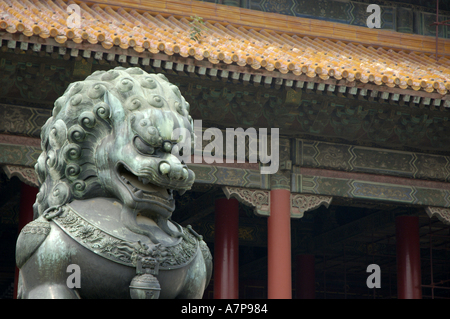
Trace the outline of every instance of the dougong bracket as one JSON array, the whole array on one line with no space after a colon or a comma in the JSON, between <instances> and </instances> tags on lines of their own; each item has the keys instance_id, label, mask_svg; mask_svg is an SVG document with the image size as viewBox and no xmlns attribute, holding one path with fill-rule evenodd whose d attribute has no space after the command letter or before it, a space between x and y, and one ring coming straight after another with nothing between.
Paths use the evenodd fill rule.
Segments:
<instances>
[{"instance_id":1,"label":"dougong bracket","mask_svg":"<svg viewBox=\"0 0 450 319\"><path fill-rule=\"evenodd\" d=\"M39 184L37 175L34 169L35 168L24 167L26 166L12 165L3 165L2 167L8 178L10 179L15 176L19 178L20 180L21 181L30 186L37 187L39 187Z\"/></svg>"},{"instance_id":2,"label":"dougong bracket","mask_svg":"<svg viewBox=\"0 0 450 319\"><path fill-rule=\"evenodd\" d=\"M253 207L256 215L270 217L270 191L266 190L241 188L225 186L221 189L223 189L227 199L234 198L245 205ZM332 200L331 196L314 195L306 194L291 193L290 197L291 205L291 218L303 218L304 212L316 209L320 206L323 205L328 208Z\"/></svg>"},{"instance_id":3,"label":"dougong bracket","mask_svg":"<svg viewBox=\"0 0 450 319\"><path fill-rule=\"evenodd\" d=\"M430 218L434 216L435 216L442 222L447 225L450 225L450 208L438 207L433 207L429 206L424 209Z\"/></svg>"},{"instance_id":4,"label":"dougong bracket","mask_svg":"<svg viewBox=\"0 0 450 319\"><path fill-rule=\"evenodd\" d=\"M270 192L266 190L254 189L240 188L225 186L222 188L227 198L227 199L234 198L245 205L253 207L256 215L260 216L264 216L268 217L270 214Z\"/></svg>"},{"instance_id":5,"label":"dougong bracket","mask_svg":"<svg viewBox=\"0 0 450 319\"><path fill-rule=\"evenodd\" d=\"M303 218L304 212L309 211L316 209L322 205L326 206L328 208L332 200L331 196L312 195L306 194L291 194L291 218Z\"/></svg>"}]
</instances>

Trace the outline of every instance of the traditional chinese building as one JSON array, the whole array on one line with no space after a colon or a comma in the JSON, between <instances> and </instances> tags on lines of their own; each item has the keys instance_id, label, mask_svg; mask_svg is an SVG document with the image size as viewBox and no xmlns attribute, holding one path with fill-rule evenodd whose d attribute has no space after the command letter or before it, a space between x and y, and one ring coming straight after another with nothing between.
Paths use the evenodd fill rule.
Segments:
<instances>
[{"instance_id":1,"label":"traditional chinese building","mask_svg":"<svg viewBox=\"0 0 450 319\"><path fill-rule=\"evenodd\" d=\"M148 72L162 73L179 88L191 107L191 117L201 120L205 128L279 128L279 171L274 174L261 174L260 163L193 163L188 166L197 174L193 189L177 199L177 208L172 218L183 225L191 224L209 245L215 261L213 278L204 298L449 298L450 262L450 94L450 28L432 23L450 19L450 5L442 2L437 17L435 1L391 1L218 0L214 1L162 0L65 1L61 0L0 0L0 272L0 299L14 296L15 269L14 252L18 231L31 219L38 183L33 167L40 153L40 128L51 115L54 102L72 82L83 80L94 71L106 71L117 66L142 68ZM369 3L380 7L380 29L367 27ZM379 265L381 288L369 288L367 267L373 264Z\"/></svg>"}]
</instances>

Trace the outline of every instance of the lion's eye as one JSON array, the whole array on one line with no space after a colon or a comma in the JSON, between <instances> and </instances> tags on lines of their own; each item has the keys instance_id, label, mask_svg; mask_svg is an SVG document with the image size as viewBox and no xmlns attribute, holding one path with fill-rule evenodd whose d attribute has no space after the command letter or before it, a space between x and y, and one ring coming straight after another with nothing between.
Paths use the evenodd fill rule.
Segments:
<instances>
[{"instance_id":1,"label":"lion's eye","mask_svg":"<svg viewBox=\"0 0 450 319\"><path fill-rule=\"evenodd\" d=\"M140 137L136 137L134 140L134 144L137 150L142 153L148 155L153 155L155 151L155 149L151 146L145 143Z\"/></svg>"}]
</instances>

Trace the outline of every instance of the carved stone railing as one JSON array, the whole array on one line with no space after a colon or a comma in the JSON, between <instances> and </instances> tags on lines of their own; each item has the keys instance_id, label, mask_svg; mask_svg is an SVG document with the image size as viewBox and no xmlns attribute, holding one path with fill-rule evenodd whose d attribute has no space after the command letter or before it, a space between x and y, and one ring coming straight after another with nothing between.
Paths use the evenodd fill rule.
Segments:
<instances>
[{"instance_id":1,"label":"carved stone railing","mask_svg":"<svg viewBox=\"0 0 450 319\"><path fill-rule=\"evenodd\" d=\"M256 215L261 216L270 216L270 191L268 190L253 189L224 186L222 189L228 199L235 198L240 202L248 206L253 207ZM327 196L304 194L293 193L290 198L291 204L291 218L302 218L305 212L316 209L320 206L323 205L328 208L332 200L332 196Z\"/></svg>"}]
</instances>

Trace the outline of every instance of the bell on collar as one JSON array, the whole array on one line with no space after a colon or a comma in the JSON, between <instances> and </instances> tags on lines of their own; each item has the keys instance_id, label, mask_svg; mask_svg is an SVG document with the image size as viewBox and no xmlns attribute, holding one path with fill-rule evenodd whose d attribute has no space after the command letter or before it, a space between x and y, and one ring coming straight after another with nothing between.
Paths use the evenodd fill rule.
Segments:
<instances>
[{"instance_id":1,"label":"bell on collar","mask_svg":"<svg viewBox=\"0 0 450 319\"><path fill-rule=\"evenodd\" d=\"M145 274L141 274L134 277L130 284L130 294L132 299L158 299L160 295L161 288L159 282L156 277L150 274L146 273Z\"/></svg>"},{"instance_id":2,"label":"bell on collar","mask_svg":"<svg viewBox=\"0 0 450 319\"><path fill-rule=\"evenodd\" d=\"M136 276L132 280L129 287L130 289L130 294L132 299L158 299L160 295L161 288L158 280L154 275L158 275L159 269L159 264L157 260L153 258L147 257L142 257L137 259L136 264Z\"/></svg>"}]
</instances>

